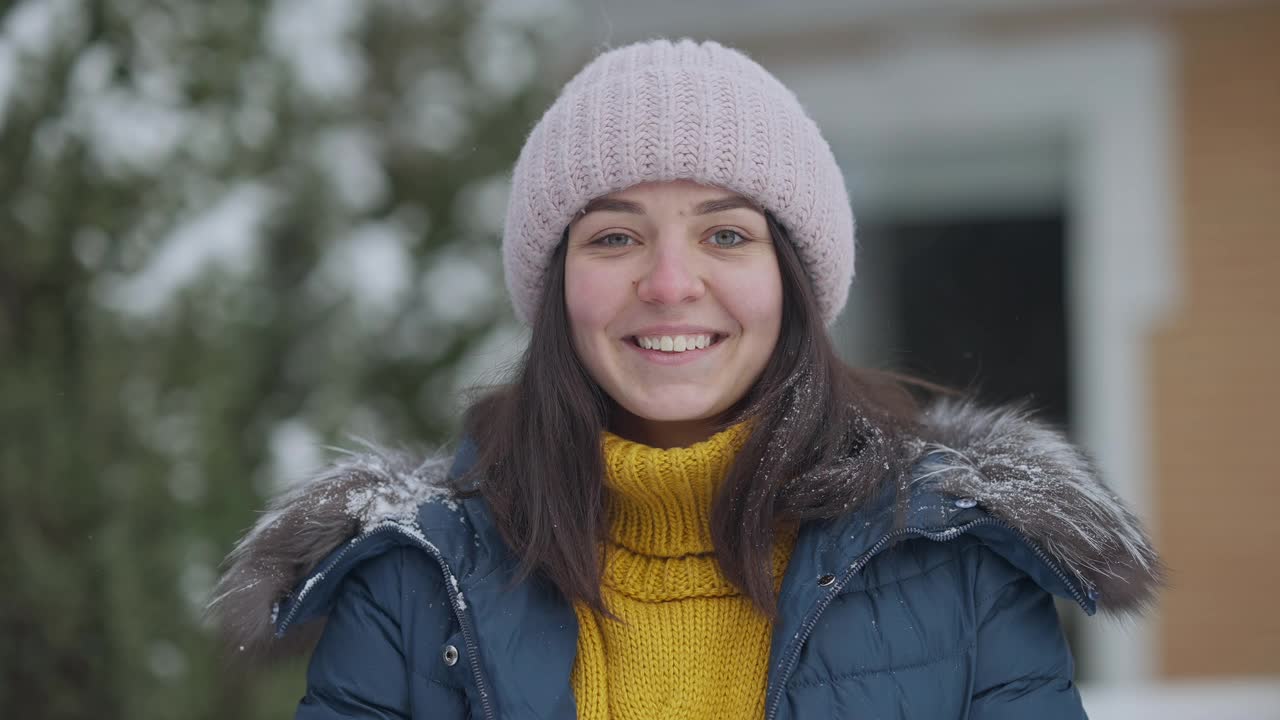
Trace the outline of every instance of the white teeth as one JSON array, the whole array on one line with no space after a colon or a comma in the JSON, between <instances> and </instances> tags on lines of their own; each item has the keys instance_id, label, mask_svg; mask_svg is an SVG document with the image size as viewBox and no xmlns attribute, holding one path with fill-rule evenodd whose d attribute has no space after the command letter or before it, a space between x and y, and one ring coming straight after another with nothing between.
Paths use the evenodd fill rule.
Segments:
<instances>
[{"instance_id":1,"label":"white teeth","mask_svg":"<svg viewBox=\"0 0 1280 720\"><path fill-rule=\"evenodd\" d=\"M704 334L700 335L691 335L636 337L637 342L643 349L659 350L665 352L684 352L688 350L707 348L712 342L714 336Z\"/></svg>"}]
</instances>

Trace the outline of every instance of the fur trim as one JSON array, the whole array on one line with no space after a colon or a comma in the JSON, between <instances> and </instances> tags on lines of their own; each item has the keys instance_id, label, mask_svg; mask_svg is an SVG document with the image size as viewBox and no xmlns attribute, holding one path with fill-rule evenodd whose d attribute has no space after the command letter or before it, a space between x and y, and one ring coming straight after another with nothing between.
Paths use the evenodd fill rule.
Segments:
<instances>
[{"instance_id":1,"label":"fur trim","mask_svg":"<svg viewBox=\"0 0 1280 720\"><path fill-rule=\"evenodd\" d=\"M1141 523L1100 479L1093 462L1056 430L1034 419L1022 408L985 409L969 402L946 400L929 407L923 418L928 439L922 451L941 455L941 467L933 465L925 475L916 479L952 496L973 498L984 510L1024 533L1064 565L1065 569L1088 582L1099 592L1099 608L1114 615L1148 608L1166 573Z\"/></svg>"},{"instance_id":2,"label":"fur trim","mask_svg":"<svg viewBox=\"0 0 1280 720\"><path fill-rule=\"evenodd\" d=\"M1060 434L1019 409L986 409L966 402L942 401L925 411L919 453L935 453L942 461L912 480L918 490L935 490L953 497L972 497L989 513L1016 528L1100 592L1100 609L1117 614L1141 609L1150 604L1165 572L1139 521L1099 479L1091 461ZM208 610L232 650L253 655L291 654L311 647L323 623L311 623L286 642L275 641L272 608L337 547L381 520L413 521L422 502L454 502L446 483L450 459L436 456L420 462L404 454L371 448L364 452L351 453L278 498L230 554Z\"/></svg>"},{"instance_id":3,"label":"fur trim","mask_svg":"<svg viewBox=\"0 0 1280 720\"><path fill-rule=\"evenodd\" d=\"M450 461L448 457L432 457L424 461L411 459L409 455L370 446L363 452L348 454L274 500L267 511L242 538L227 559L225 572L215 587L206 611L232 651L252 656L290 654L309 648L318 636L319 623L293 642L284 644L274 641L275 605L335 549L368 527L382 520L415 521L418 505L431 500L452 503L445 481Z\"/></svg>"}]
</instances>

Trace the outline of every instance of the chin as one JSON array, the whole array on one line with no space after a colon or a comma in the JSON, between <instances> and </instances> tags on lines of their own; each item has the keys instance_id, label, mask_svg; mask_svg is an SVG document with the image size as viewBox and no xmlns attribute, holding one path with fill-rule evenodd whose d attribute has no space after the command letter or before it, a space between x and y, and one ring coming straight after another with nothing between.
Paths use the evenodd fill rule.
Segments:
<instances>
[{"instance_id":1,"label":"chin","mask_svg":"<svg viewBox=\"0 0 1280 720\"><path fill-rule=\"evenodd\" d=\"M623 405L634 415L641 419L651 422L688 422L706 420L714 417L719 414L713 403L689 403L686 398L685 402L677 404L669 403L639 403L631 406Z\"/></svg>"}]
</instances>

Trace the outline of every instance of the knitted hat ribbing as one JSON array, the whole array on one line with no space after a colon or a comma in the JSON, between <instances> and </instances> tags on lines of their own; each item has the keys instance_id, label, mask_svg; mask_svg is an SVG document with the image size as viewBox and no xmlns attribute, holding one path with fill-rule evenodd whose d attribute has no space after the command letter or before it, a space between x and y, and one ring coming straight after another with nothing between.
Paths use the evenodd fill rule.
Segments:
<instances>
[{"instance_id":1,"label":"knitted hat ribbing","mask_svg":"<svg viewBox=\"0 0 1280 720\"><path fill-rule=\"evenodd\" d=\"M645 182L684 179L724 188L758 202L786 227L811 280L825 322L830 325L845 303L854 267L854 223L844 180L830 148L793 93L762 67L739 51L711 42L684 41L658 40L634 44L602 53L573 77L531 132L515 164L503 238L504 274L519 319L531 323L542 294L548 262L569 221L592 199Z\"/></svg>"}]
</instances>

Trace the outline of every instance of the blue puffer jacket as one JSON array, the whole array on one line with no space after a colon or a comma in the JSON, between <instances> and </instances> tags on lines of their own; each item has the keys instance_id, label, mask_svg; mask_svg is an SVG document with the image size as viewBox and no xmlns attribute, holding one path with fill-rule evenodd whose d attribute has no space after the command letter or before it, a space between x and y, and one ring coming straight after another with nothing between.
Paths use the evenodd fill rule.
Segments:
<instances>
[{"instance_id":1,"label":"blue puffer jacket","mask_svg":"<svg viewBox=\"0 0 1280 720\"><path fill-rule=\"evenodd\" d=\"M1138 522L1098 480L1086 459L1055 433L1018 414L944 403L928 413L934 443L920 445L904 522L896 522L890 497L838 519L803 526L784 579L772 639L766 718L1052 719L1084 717L1067 648L1050 595L1069 597L1091 615L1097 608L1124 613L1146 605L1158 584L1159 562ZM351 456L279 502L237 547L212 606L240 651L273 651L298 630L324 628L313 654L298 718L575 718L569 678L576 651L576 620L572 609L546 582L511 583L515 559L502 541L482 500L452 498L439 489L447 467L436 461L408 465L381 454ZM670 662L697 662L697 648ZM464 450L454 462L454 473L470 461Z\"/></svg>"}]
</instances>

